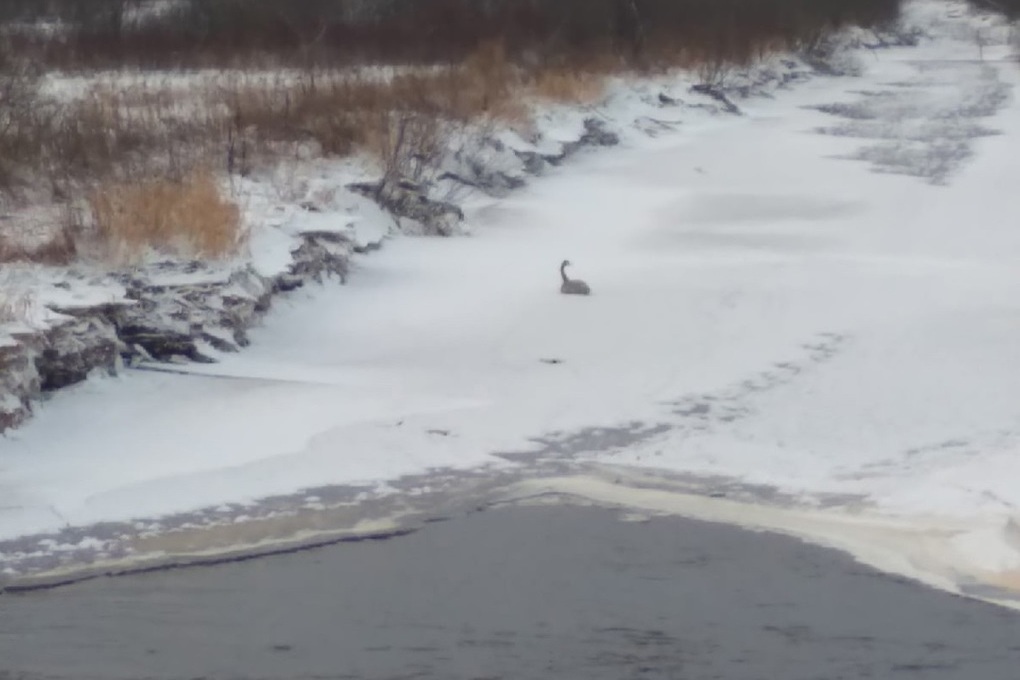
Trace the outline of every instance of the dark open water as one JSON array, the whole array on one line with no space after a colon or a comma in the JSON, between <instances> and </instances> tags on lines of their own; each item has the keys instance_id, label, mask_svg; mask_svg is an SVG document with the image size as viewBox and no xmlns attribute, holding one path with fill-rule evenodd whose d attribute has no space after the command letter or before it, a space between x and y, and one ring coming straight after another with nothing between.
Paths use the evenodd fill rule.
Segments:
<instances>
[{"instance_id":1,"label":"dark open water","mask_svg":"<svg viewBox=\"0 0 1020 680\"><path fill-rule=\"evenodd\" d=\"M786 538L671 517L624 523L609 509L548 506L498 509L430 525L415 534L385 541L354 543L234 564L91 581L53 591L0 596L0 678L330 678L541 679L706 678L778 680L857 678L1007 680L1020 679L1020 613L942 593L859 566L846 556Z\"/></svg>"}]
</instances>

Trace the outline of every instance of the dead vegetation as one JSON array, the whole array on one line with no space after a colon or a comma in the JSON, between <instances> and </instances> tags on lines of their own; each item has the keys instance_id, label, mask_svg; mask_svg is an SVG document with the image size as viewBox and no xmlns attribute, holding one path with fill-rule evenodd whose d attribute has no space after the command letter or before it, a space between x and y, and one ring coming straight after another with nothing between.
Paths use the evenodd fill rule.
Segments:
<instances>
[{"instance_id":1,"label":"dead vegetation","mask_svg":"<svg viewBox=\"0 0 1020 680\"><path fill-rule=\"evenodd\" d=\"M605 80L602 74L596 73L551 69L544 69L532 75L530 81L526 83L526 91L537 99L563 103L587 104L597 101L604 92Z\"/></svg>"},{"instance_id":2,"label":"dead vegetation","mask_svg":"<svg viewBox=\"0 0 1020 680\"><path fill-rule=\"evenodd\" d=\"M213 174L207 171L199 171L176 180L153 179L121 184L103 184L90 192L87 199L92 225L105 251L104 256L107 261L122 263L135 261L149 248L185 256L194 255L203 258L218 258L234 253L240 245L243 233L239 209L223 197Z\"/></svg>"},{"instance_id":3,"label":"dead vegetation","mask_svg":"<svg viewBox=\"0 0 1020 680\"><path fill-rule=\"evenodd\" d=\"M599 99L607 75L686 67L714 85L732 69L780 51L810 46L818 37L849 23L886 23L897 16L898 0L498 0L314 0L292 3L253 3L246 0L51 0L47 3L11 0L0 7L0 198L8 207L40 202L87 207L54 231L51 241L29 250L15 243L0 221L0 259L63 262L84 251L117 260L134 258L148 248L203 257L226 257L244 241L238 210L218 188L217 176L245 175L264 164L301 153L343 156L361 151L377 159L385 177L416 177L439 159L449 138L469 123L488 120L528 126L528 100L585 103ZM75 97L57 97L43 89L42 69L82 73L101 68L124 74L126 68L144 69L130 84L97 82ZM169 70L198 67L222 69L219 76L186 87L158 78Z\"/></svg>"},{"instance_id":4,"label":"dead vegetation","mask_svg":"<svg viewBox=\"0 0 1020 680\"><path fill-rule=\"evenodd\" d=\"M0 224L0 263L20 262L60 266L69 264L74 261L78 254L77 238L69 222L58 220L47 231L46 237L38 240L23 238L15 238L8 234L3 233L3 226Z\"/></svg>"}]
</instances>

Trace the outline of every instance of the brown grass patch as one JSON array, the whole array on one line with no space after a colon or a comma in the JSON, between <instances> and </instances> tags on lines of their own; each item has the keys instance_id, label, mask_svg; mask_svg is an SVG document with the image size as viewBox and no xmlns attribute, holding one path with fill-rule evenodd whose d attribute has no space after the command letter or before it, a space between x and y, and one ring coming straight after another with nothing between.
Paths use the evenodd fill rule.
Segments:
<instances>
[{"instance_id":1,"label":"brown grass patch","mask_svg":"<svg viewBox=\"0 0 1020 680\"><path fill-rule=\"evenodd\" d=\"M124 2L97 3L94 11L81 12L82 0L51 0L0 13L0 199L18 196L23 204L87 205L86 218L67 221L89 225L103 257L130 261L148 247L186 256L219 257L235 252L242 238L239 211L218 193L214 172L245 175L284 159L363 153L379 158L386 177L427 179L464 126L502 122L532 132L531 104L538 100L587 105L601 98L609 76L691 68L703 82L719 83L734 69L781 50L807 48L831 30L847 24L880 25L897 18L899 0L549 0L402 0L266 3L219 0L176 3L177 9L144 21L127 21L113 10ZM40 77L46 65L71 70L213 66L232 71L200 82L144 71L126 82L115 76L69 102L50 96ZM74 231L32 250L0 239L0 259L57 263L75 257ZM65 27L58 31L26 30L32 17ZM396 76L376 69L358 70L357 65L392 66ZM259 76L259 65L273 67Z\"/></svg>"},{"instance_id":2,"label":"brown grass patch","mask_svg":"<svg viewBox=\"0 0 1020 680\"><path fill-rule=\"evenodd\" d=\"M304 78L289 81L229 83L206 92L205 111L225 110L234 150L238 156L273 155L291 144L312 141L327 155L342 156L361 150L382 158L392 154L394 137L407 130L408 121L415 120L416 140L436 142L436 133L474 121L497 120L514 123L527 121L530 113L522 97L521 70L508 64L500 47L485 45L464 64L409 70L384 79L359 77L340 71L318 73L314 81Z\"/></svg>"},{"instance_id":3,"label":"brown grass patch","mask_svg":"<svg viewBox=\"0 0 1020 680\"><path fill-rule=\"evenodd\" d=\"M538 99L566 103L592 103L598 100L605 92L605 76L597 73L588 73L577 71L548 69L539 71L527 88L529 93Z\"/></svg>"},{"instance_id":4,"label":"brown grass patch","mask_svg":"<svg viewBox=\"0 0 1020 680\"><path fill-rule=\"evenodd\" d=\"M88 194L88 203L94 227L106 257L114 261L136 260L149 248L165 253L206 258L217 258L234 254L242 244L244 236L239 208L224 198L212 173L200 170L178 181L162 179L131 183L104 185Z\"/></svg>"}]
</instances>

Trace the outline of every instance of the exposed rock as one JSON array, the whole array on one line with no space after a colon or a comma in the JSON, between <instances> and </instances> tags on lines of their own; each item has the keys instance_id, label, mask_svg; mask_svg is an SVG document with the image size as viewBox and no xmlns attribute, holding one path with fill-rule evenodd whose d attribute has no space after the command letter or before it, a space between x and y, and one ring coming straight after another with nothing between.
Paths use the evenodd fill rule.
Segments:
<instances>
[{"instance_id":1,"label":"exposed rock","mask_svg":"<svg viewBox=\"0 0 1020 680\"><path fill-rule=\"evenodd\" d=\"M543 156L537 152L525 150L514 150L515 155L522 161L524 169L527 173L534 175L539 175L544 171L547 162Z\"/></svg>"},{"instance_id":2,"label":"exposed rock","mask_svg":"<svg viewBox=\"0 0 1020 680\"><path fill-rule=\"evenodd\" d=\"M218 279L169 286L147 278L134 277L124 282L127 288L127 297L136 300L137 304L120 308L111 316L118 335L128 348L125 358L134 359L138 348L144 351L143 357L159 360L170 360L182 357L197 361L211 361L201 345L208 344L220 351L234 351L248 344L246 331L269 306L270 298L275 289L275 283L259 275L250 267L244 267Z\"/></svg>"},{"instance_id":3,"label":"exposed rock","mask_svg":"<svg viewBox=\"0 0 1020 680\"><path fill-rule=\"evenodd\" d=\"M542 159L554 166L558 165L585 146L612 146L619 143L619 135L609 130L604 122L595 118L589 118L584 121L584 133L575 141L563 143L560 152L556 154L542 154Z\"/></svg>"},{"instance_id":4,"label":"exposed rock","mask_svg":"<svg viewBox=\"0 0 1020 680\"><path fill-rule=\"evenodd\" d=\"M690 91L705 95L720 103L727 112L737 115L742 115L742 111L718 88L710 84L696 84L691 86Z\"/></svg>"},{"instance_id":5,"label":"exposed rock","mask_svg":"<svg viewBox=\"0 0 1020 680\"><path fill-rule=\"evenodd\" d=\"M619 136L608 129L603 121L595 118L589 118L584 121L584 132L578 140L571 142L563 143L561 152L556 155L544 156L545 160L554 165L558 165L585 146L612 146L619 143Z\"/></svg>"},{"instance_id":6,"label":"exposed rock","mask_svg":"<svg viewBox=\"0 0 1020 680\"><path fill-rule=\"evenodd\" d=\"M596 118L589 118L584 121L584 127L585 131L579 140L580 145L599 146L616 146L620 141L618 134L609 130L605 122Z\"/></svg>"},{"instance_id":7,"label":"exposed rock","mask_svg":"<svg viewBox=\"0 0 1020 680\"><path fill-rule=\"evenodd\" d=\"M505 144L500 140L487 137L478 142L463 145L455 150L443 165L445 169L438 177L438 181L447 180L482 191L492 196L504 196L526 184L522 174L526 171L520 158L508 150Z\"/></svg>"},{"instance_id":8,"label":"exposed rock","mask_svg":"<svg viewBox=\"0 0 1020 680\"><path fill-rule=\"evenodd\" d=\"M44 392L59 389L82 381L97 369L113 372L118 367L123 344L118 338L113 325L106 316L107 307L66 310L64 319L40 332L14 334L15 344L0 345L0 432L19 425L32 414L31 400Z\"/></svg>"},{"instance_id":9,"label":"exposed rock","mask_svg":"<svg viewBox=\"0 0 1020 680\"><path fill-rule=\"evenodd\" d=\"M31 356L31 351L25 343L0 345L0 434L9 428L16 427L29 418L32 412L29 397L39 394L41 387L39 376Z\"/></svg>"},{"instance_id":10,"label":"exposed rock","mask_svg":"<svg viewBox=\"0 0 1020 680\"><path fill-rule=\"evenodd\" d=\"M861 64L852 56L830 43L823 43L810 50L805 50L801 55L801 59L816 72L826 75L835 76L858 76L861 72Z\"/></svg>"},{"instance_id":11,"label":"exposed rock","mask_svg":"<svg viewBox=\"0 0 1020 680\"><path fill-rule=\"evenodd\" d=\"M114 325L107 316L112 306L101 306L77 309L54 309L64 315L64 320L38 333L15 336L34 370L28 372L29 384L37 391L51 391L81 382L97 368L115 372L123 345L117 335ZM21 362L20 367L24 375L25 366Z\"/></svg>"},{"instance_id":12,"label":"exposed rock","mask_svg":"<svg viewBox=\"0 0 1020 680\"><path fill-rule=\"evenodd\" d=\"M305 280L300 276L293 274L283 274L276 277L275 282L276 288L276 292L281 293L293 291L304 286Z\"/></svg>"},{"instance_id":13,"label":"exposed rock","mask_svg":"<svg viewBox=\"0 0 1020 680\"><path fill-rule=\"evenodd\" d=\"M66 318L44 330L17 334L14 343L0 345L0 433L23 423L32 414L31 401L43 393L79 383L97 370L115 373L124 362L155 361L182 361L211 362L210 350L229 352L248 345L247 332L271 306L272 295L300 287L308 280L320 281L333 275L346 282L350 256L356 249L345 234L338 232L312 232L301 235L301 245L293 251L290 271L271 278L260 275L249 265L216 275L200 262L163 262L145 271L116 276L125 289L127 301L82 307L50 308ZM359 249L372 250L379 244L366 243Z\"/></svg>"},{"instance_id":14,"label":"exposed rock","mask_svg":"<svg viewBox=\"0 0 1020 680\"><path fill-rule=\"evenodd\" d=\"M426 188L407 179L393 182L385 181L348 184L347 188L375 200L378 204L396 217L412 221L421 225L426 235L450 236L456 232L458 226L464 218L463 212L459 206L447 201L430 198Z\"/></svg>"},{"instance_id":15,"label":"exposed rock","mask_svg":"<svg viewBox=\"0 0 1020 680\"><path fill-rule=\"evenodd\" d=\"M35 356L34 361L40 380L41 391L52 391L84 381L94 370L101 369L115 374L122 345L109 321L99 316L76 320L72 323L57 327L46 333L47 346Z\"/></svg>"},{"instance_id":16,"label":"exposed rock","mask_svg":"<svg viewBox=\"0 0 1020 680\"><path fill-rule=\"evenodd\" d=\"M201 336L201 329L195 329L195 333L180 331L176 331L157 324L146 325L142 324L128 324L120 327L121 338L133 349L138 348L144 350L146 356L159 361L170 361L180 358L185 358L200 362L208 362L211 358L205 355L199 350L197 343Z\"/></svg>"},{"instance_id":17,"label":"exposed rock","mask_svg":"<svg viewBox=\"0 0 1020 680\"><path fill-rule=\"evenodd\" d=\"M298 287L301 283L291 286L292 282L296 280L303 281L309 279L322 283L325 278L336 274L341 283L346 283L349 272L349 260L352 252L365 252L376 244L372 243L360 248L353 245L341 232L309 232L302 234L303 244L293 252L294 262L291 266L289 274L277 278L276 290L288 290Z\"/></svg>"},{"instance_id":18,"label":"exposed rock","mask_svg":"<svg viewBox=\"0 0 1020 680\"><path fill-rule=\"evenodd\" d=\"M471 179L452 172L445 172L439 176L438 180L448 180L483 191L489 195L504 196L513 190L524 186L525 182L521 177L500 172L494 172L487 175Z\"/></svg>"}]
</instances>

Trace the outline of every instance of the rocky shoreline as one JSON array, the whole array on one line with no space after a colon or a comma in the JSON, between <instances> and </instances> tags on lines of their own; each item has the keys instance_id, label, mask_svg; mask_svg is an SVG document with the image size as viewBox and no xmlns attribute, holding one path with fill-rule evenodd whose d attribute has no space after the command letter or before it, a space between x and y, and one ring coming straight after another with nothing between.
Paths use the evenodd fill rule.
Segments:
<instances>
[{"instance_id":1,"label":"rocky shoreline","mask_svg":"<svg viewBox=\"0 0 1020 680\"><path fill-rule=\"evenodd\" d=\"M25 422L33 414L33 404L47 394L78 383L97 371L115 376L123 367L148 362L214 362L213 352L237 352L249 343L248 332L270 309L274 298L314 282L321 283L334 277L344 284L349 274L351 257L381 248L385 235L363 242L342 231L313 230L300 232L287 270L267 277L249 263L201 279L208 266L200 262L166 261L139 271L109 274L108 278L124 289L121 299L89 305L47 304L47 309L55 315L43 330L9 332L13 342L0 344L0 434ZM577 141L564 143L558 153L513 152L494 139L482 142L518 159L519 171L487 170L484 163L468 163L476 169L472 177L446 172L442 179L495 195L525 185L524 175L539 175L548 164L558 164L584 147L617 145L620 138L597 119L588 118ZM429 197L427 189L404 180L389 187L380 182L350 183L345 190L371 198L399 224L416 223L423 234L451 236L465 216L458 205ZM200 279L176 284L165 280L174 277ZM316 211L314 205L302 209Z\"/></svg>"},{"instance_id":2,"label":"rocky shoreline","mask_svg":"<svg viewBox=\"0 0 1020 680\"><path fill-rule=\"evenodd\" d=\"M277 296L334 277L345 283L354 257L380 248L387 233L365 239L342 229L316 228L314 219L290 235L296 239L285 268L269 275L246 260L218 269L201 262L166 261L132 271L104 274L103 281L123 291L114 299L88 304L46 304L49 315L43 328L9 332L9 340L0 335L0 435L31 418L34 403L57 390L79 383L96 371L116 375L123 367L155 362L214 362L216 352L236 352L248 344L248 331L259 322ZM629 132L652 136L682 125L682 114L743 115L734 100L770 94L819 73L827 75L855 75L851 47L875 48L917 42L916 33L875 34L871 31L852 33L827 46L823 55L781 58L729 77L725 86L704 83L652 81L628 91L627 121L611 119L592 108L570 111L567 124L575 131L566 139L560 134L525 141L490 132L478 134L442 160L430 183L405 179L349 182L328 190L371 202L391 220L397 232L430 236L456 235L465 217L461 207L447 198L463 189L501 197L586 148L614 146ZM307 200L295 209L311 215L325 209ZM669 120L656 117L655 111L670 111ZM66 281L53 285L71 287Z\"/></svg>"}]
</instances>

